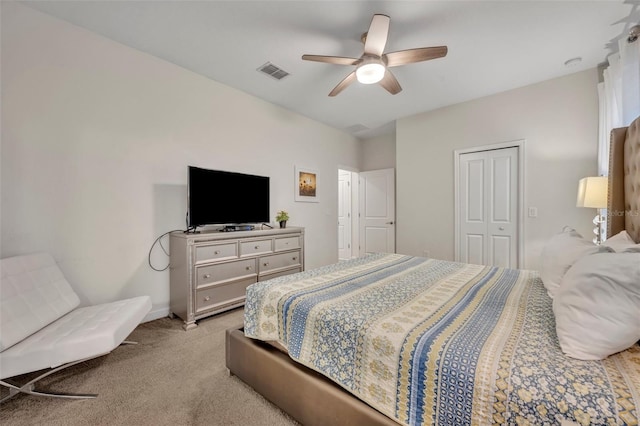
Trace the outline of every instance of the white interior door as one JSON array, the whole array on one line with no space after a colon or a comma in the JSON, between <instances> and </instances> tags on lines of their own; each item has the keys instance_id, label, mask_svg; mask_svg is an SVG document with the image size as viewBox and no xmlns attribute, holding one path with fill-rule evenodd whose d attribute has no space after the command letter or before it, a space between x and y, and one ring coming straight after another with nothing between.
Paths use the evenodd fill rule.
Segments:
<instances>
[{"instance_id":1,"label":"white interior door","mask_svg":"<svg viewBox=\"0 0 640 426\"><path fill-rule=\"evenodd\" d=\"M351 195L351 172L343 170L339 170L338 203L338 252L340 260L348 259L352 257L352 228L351 224L352 220Z\"/></svg>"},{"instance_id":2,"label":"white interior door","mask_svg":"<svg viewBox=\"0 0 640 426\"><path fill-rule=\"evenodd\" d=\"M360 204L359 211L359 225L360 253L384 252L389 253L395 253L395 169L383 169L359 173L359 200Z\"/></svg>"},{"instance_id":3,"label":"white interior door","mask_svg":"<svg viewBox=\"0 0 640 426\"><path fill-rule=\"evenodd\" d=\"M459 225L457 258L460 262L518 268L518 241L519 219L518 211L519 187L519 147L508 147L499 149L465 153L458 156L458 198L457 202Z\"/></svg>"}]
</instances>

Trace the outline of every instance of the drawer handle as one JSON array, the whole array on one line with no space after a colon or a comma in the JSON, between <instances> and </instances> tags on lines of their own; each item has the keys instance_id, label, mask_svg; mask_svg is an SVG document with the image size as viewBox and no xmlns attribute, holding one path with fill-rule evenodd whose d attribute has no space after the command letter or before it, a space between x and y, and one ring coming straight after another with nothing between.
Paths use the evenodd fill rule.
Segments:
<instances>
[{"instance_id":1,"label":"drawer handle","mask_svg":"<svg viewBox=\"0 0 640 426\"><path fill-rule=\"evenodd\" d=\"M269 265L268 261L267 263L266 261L263 265L264 267L265 265L265 267Z\"/></svg>"},{"instance_id":2,"label":"drawer handle","mask_svg":"<svg viewBox=\"0 0 640 426\"><path fill-rule=\"evenodd\" d=\"M259 246L257 245L253 248L257 250L259 249Z\"/></svg>"},{"instance_id":3,"label":"drawer handle","mask_svg":"<svg viewBox=\"0 0 640 426\"><path fill-rule=\"evenodd\" d=\"M210 300L210 296L206 296L205 298L204 296L204 301L209 301Z\"/></svg>"},{"instance_id":4,"label":"drawer handle","mask_svg":"<svg viewBox=\"0 0 640 426\"><path fill-rule=\"evenodd\" d=\"M293 256L295 257L292 257L292 260L295 260L293 261L297 260L297 257Z\"/></svg>"},{"instance_id":5,"label":"drawer handle","mask_svg":"<svg viewBox=\"0 0 640 426\"><path fill-rule=\"evenodd\" d=\"M205 279L207 279L211 277L211 276L210 274L206 274L202 277Z\"/></svg>"},{"instance_id":6,"label":"drawer handle","mask_svg":"<svg viewBox=\"0 0 640 426\"><path fill-rule=\"evenodd\" d=\"M247 270L251 270L251 266L247 266L246 269Z\"/></svg>"},{"instance_id":7,"label":"drawer handle","mask_svg":"<svg viewBox=\"0 0 640 426\"><path fill-rule=\"evenodd\" d=\"M219 252L221 251L217 250L213 252L215 253L213 254L217 255L221 253Z\"/></svg>"}]
</instances>

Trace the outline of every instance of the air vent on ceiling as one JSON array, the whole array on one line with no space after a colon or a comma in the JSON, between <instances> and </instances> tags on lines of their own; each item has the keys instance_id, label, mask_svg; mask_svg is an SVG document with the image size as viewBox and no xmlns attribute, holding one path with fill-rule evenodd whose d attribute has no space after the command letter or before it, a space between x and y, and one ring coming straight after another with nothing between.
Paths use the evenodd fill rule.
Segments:
<instances>
[{"instance_id":1,"label":"air vent on ceiling","mask_svg":"<svg viewBox=\"0 0 640 426\"><path fill-rule=\"evenodd\" d=\"M263 65L257 69L257 70L262 72L278 80L280 80L290 74L277 66L269 62L268 62Z\"/></svg>"},{"instance_id":2,"label":"air vent on ceiling","mask_svg":"<svg viewBox=\"0 0 640 426\"><path fill-rule=\"evenodd\" d=\"M369 127L366 126L362 124L355 124L351 126L350 126L344 129L349 133L357 133L362 131L369 130Z\"/></svg>"}]
</instances>

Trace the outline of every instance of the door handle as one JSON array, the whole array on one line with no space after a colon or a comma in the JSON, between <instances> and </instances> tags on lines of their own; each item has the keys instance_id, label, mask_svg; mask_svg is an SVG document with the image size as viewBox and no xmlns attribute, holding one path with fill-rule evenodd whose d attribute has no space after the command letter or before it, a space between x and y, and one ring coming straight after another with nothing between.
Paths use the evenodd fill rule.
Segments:
<instances>
[{"instance_id":1,"label":"door handle","mask_svg":"<svg viewBox=\"0 0 640 426\"><path fill-rule=\"evenodd\" d=\"M388 224L392 225L395 223L392 221L388 222L385 223Z\"/></svg>"}]
</instances>

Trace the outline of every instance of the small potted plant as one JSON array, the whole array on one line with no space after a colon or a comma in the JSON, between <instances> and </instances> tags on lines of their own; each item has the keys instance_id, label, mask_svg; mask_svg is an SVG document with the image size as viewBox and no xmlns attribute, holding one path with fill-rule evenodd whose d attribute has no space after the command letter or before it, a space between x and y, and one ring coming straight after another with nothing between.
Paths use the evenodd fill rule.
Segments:
<instances>
[{"instance_id":1,"label":"small potted plant","mask_svg":"<svg viewBox=\"0 0 640 426\"><path fill-rule=\"evenodd\" d=\"M289 221L289 216L287 212L283 210L282 210L277 213L276 220L280 224L280 228L286 228L286 223L288 219Z\"/></svg>"}]
</instances>

